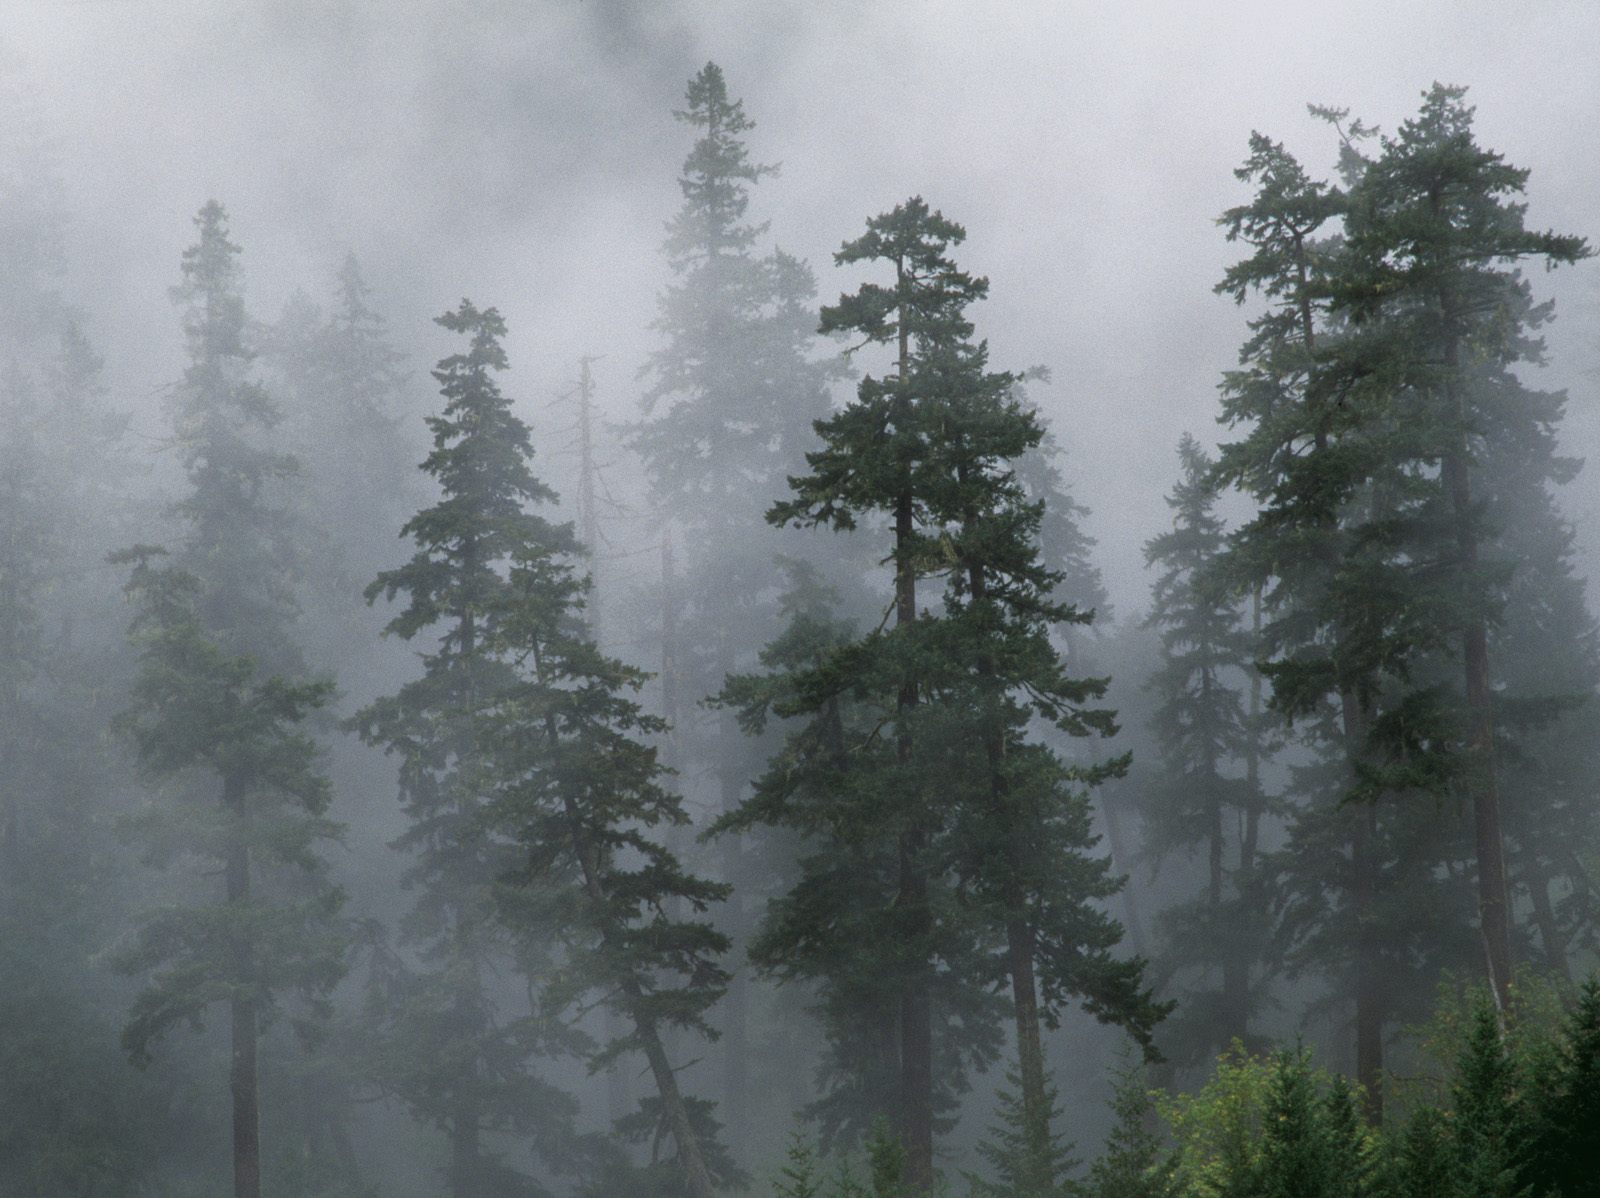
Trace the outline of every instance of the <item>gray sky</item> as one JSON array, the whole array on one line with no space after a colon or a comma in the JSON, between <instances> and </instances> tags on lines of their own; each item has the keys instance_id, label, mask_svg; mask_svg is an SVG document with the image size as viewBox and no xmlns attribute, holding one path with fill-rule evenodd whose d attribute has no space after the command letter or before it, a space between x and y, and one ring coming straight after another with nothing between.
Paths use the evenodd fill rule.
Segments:
<instances>
[{"instance_id":1,"label":"gray sky","mask_svg":"<svg viewBox=\"0 0 1600 1198\"><path fill-rule=\"evenodd\" d=\"M70 293L88 312L120 397L153 410L156 389L180 371L180 335L166 295L197 206L213 195L229 205L256 315L271 316L296 286L324 295L347 248L361 255L398 340L424 368L447 344L426 319L464 295L501 308L512 327L513 381L537 432L555 418L542 407L582 353L603 353L602 396L616 417L631 415L656 290L666 278L656 252L690 134L670 118L688 76L708 59L719 61L754 121L753 154L784 169L759 187L751 210L778 244L812 261L827 300L849 285L828 257L869 216L916 192L970 229L962 264L991 278L992 298L976 315L999 367L1051 364L1056 384L1037 393L1063 441L1119 609L1141 607L1146 589L1140 546L1161 525L1181 431L1214 441L1215 384L1243 336L1245 314L1210 292L1232 254L1212 221L1245 193L1232 175L1253 127L1287 141L1316 170L1332 164L1332 139L1303 109L1307 101L1342 105L1392 130L1434 80L1471 85L1482 140L1531 170L1531 223L1597 237L1600 218L1600 5L1579 0L1088 4L1013 0L754 0L738 3L611 0L8 0L0 17L0 62L36 99L57 136L72 221ZM1545 383L1571 387L1570 450L1595 457L1600 425L1591 397L1600 381L1600 265L1534 278L1559 303ZM1600 484L1586 476L1566 496L1591 561L1600 562Z\"/></svg>"}]
</instances>

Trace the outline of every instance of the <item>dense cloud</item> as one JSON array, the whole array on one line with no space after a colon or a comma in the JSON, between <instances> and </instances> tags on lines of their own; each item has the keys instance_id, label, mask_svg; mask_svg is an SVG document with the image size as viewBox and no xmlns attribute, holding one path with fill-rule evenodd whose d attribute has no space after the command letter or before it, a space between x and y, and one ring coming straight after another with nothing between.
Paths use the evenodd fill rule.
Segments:
<instances>
[{"instance_id":1,"label":"dense cloud","mask_svg":"<svg viewBox=\"0 0 1600 1198\"><path fill-rule=\"evenodd\" d=\"M199 201L214 195L230 205L256 310L270 315L296 286L320 292L348 248L359 252L400 334L426 363L440 342L425 320L465 293L507 312L518 393L533 415L584 353L607 353L601 397L616 417L633 414L633 368L648 348L662 223L674 206L682 138L670 115L689 73L716 58L757 123L752 152L784 169L757 189L753 211L778 243L813 262L826 298L849 285L828 257L864 216L918 192L970 229L966 260L994 283L979 319L1001 365L1051 364L1057 384L1040 396L1069 450L1118 607L1136 609L1146 583L1137 546L1165 519L1152 478L1166 477L1179 432L1213 438L1214 381L1235 355L1242 315L1209 291L1231 253L1211 221L1243 192L1230 175L1253 128L1286 140L1309 164L1332 163L1333 139L1304 113L1306 101L1338 104L1391 129L1434 79L1471 85L1482 140L1533 171L1531 224L1585 231L1600 170L1581 135L1600 97L1588 51L1600 36L1600 13L1576 1L1523 11L1492 3L1192 6L1146 2L1109 11L1089 5L663 3L586 0L481 3L285 0L238 5L28 0L7 15L8 69L58 136L69 211L72 290L88 308L121 395L146 396L175 374L178 350L163 292ZM1535 282L1560 301L1548 379L1577 389L1566 436L1581 455L1600 438L1600 423L1583 400L1597 364L1593 272L1575 270ZM1581 484L1567 502L1594 550L1600 505Z\"/></svg>"}]
</instances>

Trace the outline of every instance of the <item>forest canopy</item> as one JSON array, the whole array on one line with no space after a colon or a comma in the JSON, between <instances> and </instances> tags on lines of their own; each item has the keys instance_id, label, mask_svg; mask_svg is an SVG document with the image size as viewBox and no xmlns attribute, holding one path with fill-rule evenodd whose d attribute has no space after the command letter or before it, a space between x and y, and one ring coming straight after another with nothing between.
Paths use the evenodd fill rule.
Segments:
<instances>
[{"instance_id":1,"label":"forest canopy","mask_svg":"<svg viewBox=\"0 0 1600 1198\"><path fill-rule=\"evenodd\" d=\"M1226 314L1237 352L1200 381L1205 416L1127 483L1162 505L1157 524L1118 518L1084 411L1119 401L1068 362L1018 361L1020 298L987 271L999 231L966 224L957 189L911 177L890 197L833 189L831 260L794 253L775 181L805 170L715 60L651 91L676 161L636 283L654 306L547 329L500 272L462 268L423 321L368 264L405 258L378 223L270 308L261 303L251 210L199 195L144 296L159 305L174 368L129 392L115 301L89 287L45 112L15 123L0 158L0 890L0 1191L7 1195L470 1198L762 1195L1156 1198L1591 1194L1600 1172L1600 629L1584 578L1580 457L1562 374L1552 280L1592 271L1586 230L1546 219L1515 138L1487 140L1476 91L1434 82L1398 114L1310 104L1292 131L1240 129L1210 237L1221 265L1196 303ZM1104 569L1111 538L1146 566L1134 589Z\"/></svg>"}]
</instances>

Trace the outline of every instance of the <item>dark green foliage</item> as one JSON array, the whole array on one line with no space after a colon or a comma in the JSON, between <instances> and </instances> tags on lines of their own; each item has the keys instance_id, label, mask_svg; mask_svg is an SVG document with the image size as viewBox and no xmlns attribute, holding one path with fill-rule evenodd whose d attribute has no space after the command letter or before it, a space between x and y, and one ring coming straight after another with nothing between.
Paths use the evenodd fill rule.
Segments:
<instances>
[{"instance_id":1,"label":"dark green foliage","mask_svg":"<svg viewBox=\"0 0 1600 1198\"><path fill-rule=\"evenodd\" d=\"M1099 1155L1092 1164L1082 1191L1090 1198L1179 1198L1181 1191L1176 1179L1176 1161L1151 1128L1153 1113L1143 1061L1125 1061L1117 1077L1112 1106L1116 1120Z\"/></svg>"},{"instance_id":2,"label":"dark green foliage","mask_svg":"<svg viewBox=\"0 0 1600 1198\"><path fill-rule=\"evenodd\" d=\"M1509 1051L1494 1007L1481 999L1474 1013L1467 1043L1458 1061L1451 1095L1453 1107L1451 1121L1455 1175L1459 1192L1481 1198L1517 1195L1524 1190L1518 1179L1528 1150L1529 1114L1517 1065Z\"/></svg>"},{"instance_id":3,"label":"dark green foliage","mask_svg":"<svg viewBox=\"0 0 1600 1198\"><path fill-rule=\"evenodd\" d=\"M1264 1198L1322 1198L1344 1179L1332 1173L1325 1128L1321 1122L1317 1091L1306 1052L1299 1050L1293 1053L1280 1052L1275 1059L1264 1117L1257 1187Z\"/></svg>"},{"instance_id":4,"label":"dark green foliage","mask_svg":"<svg viewBox=\"0 0 1600 1198\"><path fill-rule=\"evenodd\" d=\"M1592 976L1584 985L1558 1041L1553 1067L1536 1076L1537 1086L1530 1097L1534 1126L1525 1170L1537 1194L1559 1194L1566 1198L1594 1194L1600 1186L1600 1040L1600 979Z\"/></svg>"},{"instance_id":5,"label":"dark green foliage","mask_svg":"<svg viewBox=\"0 0 1600 1198\"><path fill-rule=\"evenodd\" d=\"M870 1189L865 1192L865 1198L907 1198L908 1164L906 1150L901 1140L892 1134L887 1121L880 1119L865 1143Z\"/></svg>"},{"instance_id":6,"label":"dark green foliage","mask_svg":"<svg viewBox=\"0 0 1600 1198\"><path fill-rule=\"evenodd\" d=\"M1388 450L1409 491L1415 516L1402 527L1412 572L1429 578L1452 642L1446 659L1457 667L1460 682L1450 695L1460 759L1459 791L1474 808L1478 904L1491 978L1504 1004L1511 972L1510 897L1494 747L1493 672L1488 631L1502 613L1505 586L1513 565L1498 538L1517 531L1501 524L1481 481L1487 443L1542 443L1543 485L1561 473L1553 445L1561 398L1527 389L1514 373L1520 363L1538 364L1543 350L1537 331L1550 316L1550 305L1536 305L1514 263L1535 258L1550 266L1577 261L1591 252L1582 239L1526 229L1521 195L1529 175L1476 143L1463 89L1434 84L1415 119L1404 122L1352 188L1346 224L1349 252L1333 290L1334 309L1349 320L1356 335L1359 384L1392 429Z\"/></svg>"},{"instance_id":7,"label":"dark green foliage","mask_svg":"<svg viewBox=\"0 0 1600 1198\"><path fill-rule=\"evenodd\" d=\"M1021 1080L1015 1069L1007 1072L1006 1087L997 1092L998 1122L989 1129L989 1137L979 1145L978 1152L987 1167L987 1177L968 1175L969 1189L973 1198L1074 1198L1082 1188L1068 1178L1078 1163L1073 1146L1052 1129L1061 1116L1057 1090L1048 1086L1042 1117L1025 1109L1019 1093Z\"/></svg>"},{"instance_id":8,"label":"dark green foliage","mask_svg":"<svg viewBox=\"0 0 1600 1198\"><path fill-rule=\"evenodd\" d=\"M1390 1169L1394 1191L1405 1198L1451 1198L1456 1192L1448 1122L1444 1114L1435 1107L1422 1107L1411 1116L1404 1129Z\"/></svg>"},{"instance_id":9,"label":"dark green foliage","mask_svg":"<svg viewBox=\"0 0 1600 1198\"><path fill-rule=\"evenodd\" d=\"M395 844L415 857L406 882L421 893L402 925L403 939L420 953L421 965L383 992L374 1080L450 1138L449 1184L456 1198L477 1198L535 1185L482 1141L485 1134L512 1132L527 1139L551 1168L573 1169L577 1150L571 1126L576 1104L530 1072L530 1056L571 1044L535 1011L506 1013L492 983L495 972L508 967L526 974L543 967L542 945L517 945L496 920L494 885L516 862L515 849L488 827L485 812L496 784L480 736L485 707L516 683L516 669L494 645L514 592L504 573L520 552L550 543L558 530L527 508L555 497L529 470L530 436L494 380L507 364L501 341L506 329L499 313L463 302L437 323L469 339L465 351L443 358L434 372L445 400L444 412L428 419L435 443L422 468L439 483L440 500L415 515L402 530L418 547L410 561L378 576L366 595L407 599L387 631L405 640L427 635L422 675L361 711L353 722L363 738L400 758L400 798L411 825Z\"/></svg>"},{"instance_id":10,"label":"dark green foliage","mask_svg":"<svg viewBox=\"0 0 1600 1198\"><path fill-rule=\"evenodd\" d=\"M683 107L673 114L695 137L678 178L682 204L669 223L663 250L673 277L658 297L654 329L661 341L644 366L643 420L631 430L630 443L641 459L660 533L676 558L662 583L660 618L663 713L675 726L666 750L692 809L728 812L759 767L760 747L743 739L731 714L697 719L691 705L721 688L728 673L748 668L777 620L774 560L778 553L816 553L835 577L850 568L764 523L762 507L803 464L801 453L815 441L811 422L827 413L834 362L814 359L816 282L808 265L779 249L762 250L768 226L747 219L753 189L777 168L755 162L746 143L755 127L716 63L708 63L689 81ZM739 1137L768 1092L755 1082L760 1070L793 1070L794 1058L785 1049L766 1057L755 1027L765 996L735 973L719 1022L725 1034L712 1056L722 1073L727 1100L723 1114ZM753 910L790 866L783 838L726 836L703 866L736 888L716 917L741 956L753 931Z\"/></svg>"},{"instance_id":11,"label":"dark green foliage","mask_svg":"<svg viewBox=\"0 0 1600 1198\"><path fill-rule=\"evenodd\" d=\"M769 520L850 531L878 518L893 521L894 626L857 639L816 645L776 692L792 697L778 714L809 716L814 722L791 746L822 742L806 778L785 753L761 804L741 816L829 832L833 842L780 910L791 914L823 868L853 857L853 878L875 877L896 952L893 964L876 970L877 1005L853 1016L867 1037L898 1045L897 1113L915 1187L930 1184L933 1118L938 1104L931 1062L949 976L1009 987L1016 1007L1028 1185L1050 1187L1052 1150L1038 1029L1076 999L1102 1018L1126 1024L1144 1041L1161 1010L1140 987L1140 963L1112 957L1121 930L1094 905L1121 885L1093 850L1085 789L1125 763L1073 768L1029 735L1029 721L1040 716L1071 736L1107 735L1115 726L1110 712L1093 706L1106 682L1069 676L1051 639L1052 630L1090 618L1053 598L1062 578L1038 557L1042 505L1032 500L1012 464L1040 444L1044 430L1017 395L1015 376L991 371L965 311L988 287L957 268L947 253L965 231L914 199L868 222L867 232L835 255L839 263L876 262L894 271L891 284L867 283L823 311L823 328L896 349L894 374L862 379L855 402L816 426L823 443ZM804 972L830 976L844 961L820 969L821 922L789 936L811 959ZM917 583L932 576L945 582L938 610L919 607ZM858 745L847 721L846 696L868 734ZM747 683L762 719L773 692ZM974 948L988 959L974 974L961 967ZM893 1052L862 1053L860 1061L893 1063ZM797 797L819 805L811 815L790 808Z\"/></svg>"},{"instance_id":12,"label":"dark green foliage","mask_svg":"<svg viewBox=\"0 0 1600 1198\"><path fill-rule=\"evenodd\" d=\"M514 664L515 675L480 707L488 796L487 820L513 846L514 858L498 892L501 917L530 957L553 940L555 960L535 983L541 1015L600 1004L616 1014L621 1033L588 1054L591 1069L619 1068L619 1056L642 1054L658 1090L619 1131L656 1142L670 1135L677 1151L666 1167L697 1198L740 1175L718 1143L709 1103L682 1096L662 1036L667 1030L713 1038L705 1011L722 996L728 977L719 962L728 942L703 916L729 889L689 873L661 842L662 833L688 821L680 798L663 786L665 772L648 740L665 731L664 721L644 713L634 697L647 675L599 653L580 621L587 582L573 572L576 545L569 525L543 525L512 551L505 591L484 649L498 660Z\"/></svg>"},{"instance_id":13,"label":"dark green foliage","mask_svg":"<svg viewBox=\"0 0 1600 1198\"><path fill-rule=\"evenodd\" d=\"M1179 1012L1164 1030L1170 1053L1187 1062L1248 1036L1249 1016L1261 1001L1261 973L1267 948L1269 889L1260 867L1262 821L1272 808L1261 788L1258 772L1271 740L1259 711L1252 713L1247 698L1257 646L1240 605L1218 567L1226 544L1209 457L1187 434L1178 446L1183 475L1166 501L1173 512L1173 528L1145 544L1146 564L1161 567L1145 626L1161 631L1161 662L1145 685L1159 700L1150 724L1159 741L1163 774L1144 799L1145 853L1158 862L1177 851L1206 857L1200 893L1165 910L1167 937L1159 963L1183 988Z\"/></svg>"},{"instance_id":14,"label":"dark green foliage","mask_svg":"<svg viewBox=\"0 0 1600 1198\"><path fill-rule=\"evenodd\" d=\"M265 1013L281 992L296 992L319 1002L343 975L344 938L335 918L343 895L325 882L318 850L340 830L325 818L330 789L317 767L318 749L302 725L331 695L331 682L291 683L277 676L262 678L252 658L228 655L204 628L198 614L203 589L196 578L176 568L155 566L151 551L142 548L120 558L134 562L127 590L138 611L129 633L139 652L140 670L120 725L152 778L181 784L165 803L147 808L132 821L151 864L167 866L182 858L197 860L206 872L226 871L228 892L200 905L172 905L147 912L134 939L118 956L119 969L149 976L123 1033L123 1044L136 1063L149 1061L153 1045L177 1023L197 1024L212 1005L248 997ZM276 866L293 869L294 882L274 883ZM218 788L217 795L186 793L189 783ZM251 889L251 872L261 875L259 889Z\"/></svg>"},{"instance_id":15,"label":"dark green foliage","mask_svg":"<svg viewBox=\"0 0 1600 1198\"><path fill-rule=\"evenodd\" d=\"M812 1142L802 1132L794 1132L791 1138L786 1161L773 1185L774 1194L779 1198L822 1198L822 1166Z\"/></svg>"},{"instance_id":16,"label":"dark green foliage","mask_svg":"<svg viewBox=\"0 0 1600 1198\"><path fill-rule=\"evenodd\" d=\"M1240 177L1257 185L1253 201L1224 215L1229 236L1253 247L1218 288L1239 301L1258 293L1268 302L1224 387L1224 419L1247 433L1223 449L1218 477L1253 496L1261 510L1233 538L1225 562L1235 588L1262 587L1265 622L1262 652L1274 708L1305 729L1319 763L1295 771L1302 802L1275 866L1281 876L1282 931L1291 969L1314 963L1356 1009L1357 1072L1378 1114L1385 1025L1419 1011L1442 968L1488 968L1503 1005L1509 1001L1512 884L1527 893L1545 960L1563 972L1588 898L1568 846L1591 840L1588 772L1580 700L1596 688L1593 626L1576 601L1567 535L1549 494L1574 471L1554 450L1563 397L1528 389L1516 368L1541 360L1540 326L1550 317L1513 265L1526 257L1566 263L1588 255L1582 240L1526 230L1521 195L1528 175L1476 144L1462 89L1434 86L1417 115L1369 156L1362 144L1372 133L1337 110L1315 110L1341 133L1341 188L1313 180L1284 149L1257 134ZM1471 802L1472 826L1439 818L1457 798ZM1518 766L1500 778L1495 755Z\"/></svg>"},{"instance_id":17,"label":"dark green foliage","mask_svg":"<svg viewBox=\"0 0 1600 1198\"><path fill-rule=\"evenodd\" d=\"M825 1150L864 1142L877 1118L895 1109L900 1082L895 1040L898 994L895 972L884 968L886 946L895 946L901 930L895 908L898 866L891 834L877 826L894 766L893 749L876 733L883 705L871 688L891 685L864 673L846 678L840 672L865 664L862 656L847 656L857 641L854 624L838 615L838 595L805 563L788 562L791 586L782 603L789 624L760 655L766 673L731 677L719 701L736 709L745 731L760 736L774 721L785 721L789 735L746 801L721 826L787 828L801 836L797 881L770 902L750 952L754 963L784 981L810 980L817 986L817 1012L827 1041L818 1077L823 1093L805 1112L818 1123ZM1002 1009L969 978L981 968L971 949L954 931L940 942L944 960L960 963L935 977L938 1029L935 1107L942 1124L956 1108L969 1070L994 1060L1001 1043L995 1026ZM962 914L950 905L947 918L963 929Z\"/></svg>"},{"instance_id":18,"label":"dark green foliage","mask_svg":"<svg viewBox=\"0 0 1600 1198\"><path fill-rule=\"evenodd\" d=\"M1273 1062L1271 1082L1262 1122L1262 1144L1253 1191L1265 1198L1364 1198L1373 1192L1371 1150L1359 1107L1359 1100L1347 1079L1335 1078L1321 1086L1304 1049L1278 1053Z\"/></svg>"}]
</instances>

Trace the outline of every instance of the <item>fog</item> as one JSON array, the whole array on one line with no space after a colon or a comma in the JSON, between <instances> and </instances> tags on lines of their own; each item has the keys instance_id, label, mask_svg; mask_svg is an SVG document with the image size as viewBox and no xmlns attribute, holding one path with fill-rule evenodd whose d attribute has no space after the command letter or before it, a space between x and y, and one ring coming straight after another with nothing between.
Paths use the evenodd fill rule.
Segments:
<instances>
[{"instance_id":1,"label":"fog","mask_svg":"<svg viewBox=\"0 0 1600 1198\"><path fill-rule=\"evenodd\" d=\"M754 208L778 244L814 264L824 299L845 288L829 257L865 216L917 193L969 228L965 260L993 283L982 324L999 363L1054 366L1059 382L1042 401L1069 446L1115 600L1136 609L1146 586L1139 545L1165 519L1158 491L1139 484L1167 473L1171 447L1184 429L1212 440L1215 379L1236 357L1241 314L1210 292L1231 254L1212 222L1245 192L1232 176L1252 129L1283 140L1310 164L1330 161L1329 141L1304 106L1331 103L1390 130L1434 80L1470 85L1483 141L1533 172L1530 225L1583 231L1600 172L1581 144L1600 86L1588 57L1600 16L1579 1L1519 11L1495 3L1122 5L1116 15L1082 5L845 4L501 3L257 3L21 2L6 17L10 67L57 137L72 231L71 290L90 311L121 395L143 395L174 375L178 351L163 297L195 207L208 196L224 200L247 252L251 304L269 314L294 287L312 288L355 249L395 325L428 338L426 320L465 293L508 314L517 393L533 400L565 381L576 353L607 353L602 399L618 418L633 416L634 368L649 345L663 223L674 208L684 142L671 116L687 77L709 58L723 67L756 124L752 153L784 169L761 185ZM1552 383L1567 386L1596 368L1593 272L1573 271L1540 282L1562 313L1551 335ZM1600 431L1580 394L1566 426L1579 454ZM1576 495L1567 500L1592 552L1598 541Z\"/></svg>"},{"instance_id":2,"label":"fog","mask_svg":"<svg viewBox=\"0 0 1600 1198\"><path fill-rule=\"evenodd\" d=\"M418 893L391 841L409 827L396 793L396 758L336 723L416 676L440 629L409 645L377 633L405 602L364 609L360 589L410 554L398 524L437 494L434 481L390 484L420 462L439 397L429 369L464 343L433 320L468 299L505 317L503 392L532 433L533 471L562 497L552 519L573 520L581 481L573 393L581 357L593 357L602 546L592 556L603 649L652 675L663 668L662 513L629 440L664 343L662 298L678 279L663 248L696 130L677 118L689 80L713 61L754 127L740 135L753 162L780 166L748 188L758 254L777 247L810 264L822 305L882 276L881 264L834 265L833 254L873 217L916 195L967 231L951 255L990 289L969 314L996 370L1050 369L1026 394L1064 453L1059 465L1105 590L1094 630L1056 636L1068 660L1108 675L1123 732L1091 751L1057 736L1073 761L1132 751L1132 771L1095 799L1094 830L1132 890L1093 904L1133 934L1110 954L1161 957L1158 913L1203 885L1205 857L1192 843L1162 858L1144 821L1161 790L1150 678L1158 668L1146 543L1173 528L1180 436L1208 451L1242 434L1219 427L1219 382L1236 366L1260 297L1240 306L1213 290L1245 251L1217 223L1255 187L1235 176L1256 130L1284 144L1316 179L1335 178L1339 139L1306 105L1332 105L1392 136L1435 83L1467 86L1477 140L1528 171L1527 228L1597 237L1600 8L1581 0L1187 4L595 0L11 0L0 17L0 171L14 254L60 217L60 269L43 272L104 362L105 403L126 416L124 500L86 499L95 531L75 529L69 600L103 636L106 683L78 751L112 780L94 818L107 829L168 785L136 778L126 734L110 731L137 669L122 641L128 564L101 555L132 542L179 543L182 521L161 513L186 487L171 407L191 358L171 293L203 203L225 204L250 320L268 325L305 300L332 311L341 265L354 254L405 376L391 396L400 464L373 475L373 451L323 442L314 468L346 489L310 490L322 546L338 546L350 601L303 597L298 646L311 670L335 670L340 694L311 727L333 781L332 817L349 826L330 868L349 895L345 916L396 927ZM676 710L652 677L637 692L648 712L678 717L685 733L644 732L674 765L695 826L669 845L735 889L736 943L724 960L760 1046L741 1091L721 1073L728 1050L673 1032L687 1092L720 1101L734 1159L749 1175L726 1192L768 1195L790 1132L801 1128L822 1038L805 1010L815 977L786 989L743 958L762 911L798 870L793 825L735 852L774 854L770 868L719 856L693 839L750 789L783 739L772 727L730 757L733 717L698 707L729 670L751 671L778 626L686 665ZM201 1036L170 1031L140 1082L162 1145L132 1194L216 1193L227 1175L226 1119L195 1115L228 1097L220 1007ZM396 1082L361 1077L349 1189L280 1179L280 1196L535 1193L445 1178L446 1134L406 1105ZM1551 271L1523 264L1535 301L1554 300L1544 365L1510 364L1529 387L1569 393L1558 447L1579 460L1600 454L1600 270L1585 262ZM1046 1022L1044 1056L1062 1093L1058 1130L1092 1161L1111 1122L1112 1074L1131 1040L1071 1002L1059 1028ZM1328 1069L1357 1072L1333 986L1310 969L1278 976L1250 1048L1306 1041ZM1015 1043L1006 1029L939 1131L938 1166L954 1188L976 1170ZM844 548L846 534L794 532L772 550L842 567L869 598L843 600L865 632L894 588L883 546ZM73 976L107 1051L138 985L112 971L110 935L83 934ZM1576 539L1566 563L1583 607L1583 580L1600 575L1600 493L1590 469L1551 487ZM563 1194L694 1193L531 1167L526 1128L487 1131L505 1157ZM1309 731L1250 766L1280 795L1313 794L1318 741ZM1595 964L1586 883L1552 881L1557 921L1570 928L1571 980ZM116 853L93 860L131 907L183 893L181 884ZM603 1131L616 1093L569 1055L546 1075L581 1098L583 1127ZM1532 892L1515 864L1511 908L1522 961L1541 961ZM6 785L21 795L56 759L35 743L8 750ZM1208 1077L1203 1060L1171 1054L1147 1072L1150 1086L1194 1089ZM1560 809L1592 835L1600 778L1586 776ZM1384 1028L1395 1062L1422 1052L1397 1001ZM1468 985L1482 955L1469 938L1463 958L1421 973ZM262 1156L296 1097L266 1089ZM679 519L679 567L721 560ZM1283 812L1262 817L1261 851L1282 851L1294 840ZM727 605L776 607L778 570ZM1439 857L1440 889L1472 874L1466 848ZM14 370L43 373L19 328L5 335ZM880 345L854 358L855 373L889 373L893 352ZM591 995L561 1017L599 1035L599 1001ZM1218 508L1233 529L1250 519L1251 500L1231 491ZM334 994L339 1012L358 1012L360 964ZM632 1099L651 1093L643 1057L624 1059ZM1179 1002L1172 955L1145 979ZM504 1005L523 1001L514 969L488 987ZM841 374L826 382L833 411L850 404L855 385ZM1443 822L1470 841L1463 788ZM1442 648L1414 676L1456 679ZM284 389L287 367L266 352L264 385ZM1591 875L1599 839L1574 850ZM1511 797L1508 820L1540 818ZM1125 825L1108 827L1106 804L1120 802ZM750 494L752 511L788 497ZM34 1176L12 1160L0 1179ZM706 1016L724 1028L729 999Z\"/></svg>"}]
</instances>

